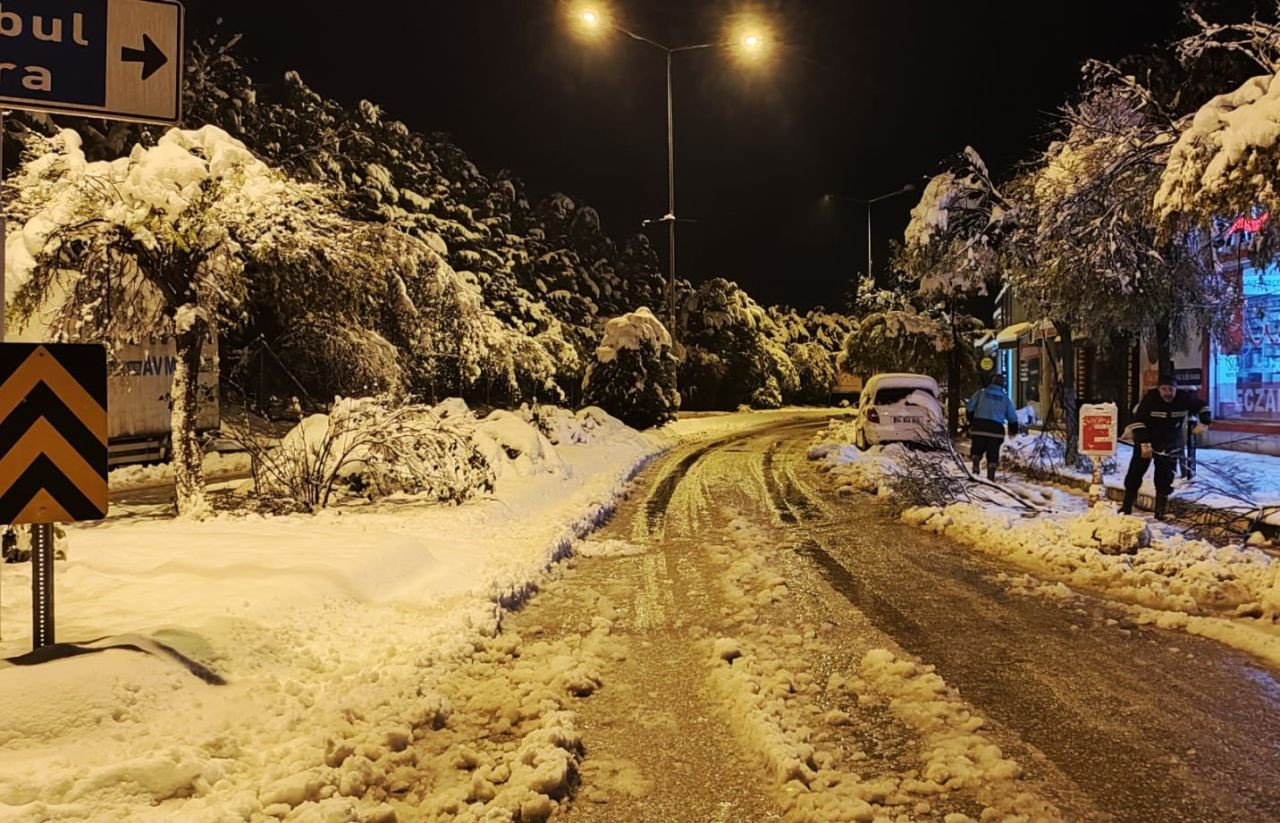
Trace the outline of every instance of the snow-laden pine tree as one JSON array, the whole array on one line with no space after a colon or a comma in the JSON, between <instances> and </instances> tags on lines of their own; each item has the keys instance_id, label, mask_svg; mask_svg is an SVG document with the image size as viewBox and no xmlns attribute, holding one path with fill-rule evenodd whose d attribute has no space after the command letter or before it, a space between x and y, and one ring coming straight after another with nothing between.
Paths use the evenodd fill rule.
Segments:
<instances>
[{"instance_id":1,"label":"snow-laden pine tree","mask_svg":"<svg viewBox=\"0 0 1280 823\"><path fill-rule=\"evenodd\" d=\"M782 404L784 395L792 393L799 387L798 377L769 314L735 283L716 277L700 285L683 299L680 310L683 326L681 339L685 352L680 368L680 383L686 406L702 409L734 409L743 404L772 409Z\"/></svg>"},{"instance_id":2,"label":"snow-laden pine tree","mask_svg":"<svg viewBox=\"0 0 1280 823\"><path fill-rule=\"evenodd\" d=\"M676 365L669 333L658 319L645 307L611 320L605 326L603 337L584 379L583 392L586 404L597 405L634 428L648 428L662 425L675 419L680 403L680 396L676 389Z\"/></svg>"},{"instance_id":3,"label":"snow-laden pine tree","mask_svg":"<svg viewBox=\"0 0 1280 823\"><path fill-rule=\"evenodd\" d=\"M205 512L202 454L196 433L197 382L203 346L222 329L240 322L255 272L265 269L292 283L319 270L343 270L343 281L352 282L381 263L365 254L378 246L360 235L366 230L337 214L324 188L296 183L260 161L241 143L217 128L206 127L196 131L170 130L152 147L136 146L128 155L113 161L88 162L77 133L65 130L51 140L33 137L26 164L10 183L16 194L14 213L21 228L7 245L6 273L18 286L10 312L19 327L38 325L51 340L137 342L173 338L177 346L177 364L172 387L172 423L178 511L197 517Z\"/></svg>"}]
</instances>

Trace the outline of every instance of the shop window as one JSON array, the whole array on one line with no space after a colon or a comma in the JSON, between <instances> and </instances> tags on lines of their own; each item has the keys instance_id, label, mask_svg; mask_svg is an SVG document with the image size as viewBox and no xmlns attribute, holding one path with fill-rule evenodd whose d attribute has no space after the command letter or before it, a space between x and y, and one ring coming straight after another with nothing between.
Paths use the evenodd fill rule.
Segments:
<instances>
[{"instance_id":1,"label":"shop window","mask_svg":"<svg viewBox=\"0 0 1280 823\"><path fill-rule=\"evenodd\" d=\"M1280 270L1273 266L1261 272L1247 268L1241 273L1240 282L1243 299L1240 310L1228 330L1213 346L1213 411L1219 418L1280 422Z\"/></svg>"}]
</instances>

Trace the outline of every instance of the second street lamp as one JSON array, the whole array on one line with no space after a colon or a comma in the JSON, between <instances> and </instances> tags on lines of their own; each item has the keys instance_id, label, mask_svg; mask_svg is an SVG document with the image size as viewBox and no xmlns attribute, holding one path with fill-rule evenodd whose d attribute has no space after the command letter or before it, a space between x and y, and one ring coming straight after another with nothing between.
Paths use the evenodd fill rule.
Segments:
<instances>
[{"instance_id":1,"label":"second street lamp","mask_svg":"<svg viewBox=\"0 0 1280 823\"><path fill-rule=\"evenodd\" d=\"M826 194L823 199L829 202L851 202L860 204L865 206L867 214L867 259L868 263L866 275L874 276L873 264L872 205L878 202L915 191L918 186L909 183L898 190L867 199L849 197L832 194Z\"/></svg>"},{"instance_id":2,"label":"second street lamp","mask_svg":"<svg viewBox=\"0 0 1280 823\"><path fill-rule=\"evenodd\" d=\"M661 219L644 223L665 222L668 227L669 255L669 269L666 286L666 314L669 332L675 339L676 301L675 284L677 275L676 256L676 228L677 218L675 194L674 121L672 81L672 67L673 57L678 54L708 49L740 47L750 54L758 54L764 49L765 41L762 35L754 32L745 33L735 41L697 44L675 47L671 47L634 32L605 19L601 12L593 9L582 9L575 14L580 25L593 32L607 28L665 53L666 73L666 83L668 211Z\"/></svg>"}]
</instances>

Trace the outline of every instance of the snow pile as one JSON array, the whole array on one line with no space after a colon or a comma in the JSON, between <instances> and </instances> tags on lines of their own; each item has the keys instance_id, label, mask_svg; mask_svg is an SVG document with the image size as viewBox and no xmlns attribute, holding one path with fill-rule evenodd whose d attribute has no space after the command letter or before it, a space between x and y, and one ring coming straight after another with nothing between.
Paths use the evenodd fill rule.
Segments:
<instances>
[{"instance_id":1,"label":"snow pile","mask_svg":"<svg viewBox=\"0 0 1280 823\"><path fill-rule=\"evenodd\" d=\"M543 405L534 407L523 406L519 412L520 417L536 427L553 445L587 443L604 434L615 434L631 430L624 423L597 406L587 406L575 412L561 407Z\"/></svg>"},{"instance_id":2,"label":"snow pile","mask_svg":"<svg viewBox=\"0 0 1280 823\"><path fill-rule=\"evenodd\" d=\"M904 510L903 520L1010 563L1040 577L1080 590L1098 593L1143 610L1143 621L1213 636L1272 661L1280 660L1280 561L1252 545L1219 547L1205 541L1188 539L1171 526L1153 531L1144 519L1119 515L1106 502L1086 511L1080 497L1052 494L1051 490L1033 483L1007 482L1001 486L1009 494L942 506L920 506ZM809 453L846 495L861 490L884 496L893 494L888 481L905 452L892 447L862 453L849 445L849 426L837 424L818 436ZM1025 500L1031 508L1018 505L1016 500Z\"/></svg>"},{"instance_id":3,"label":"snow pile","mask_svg":"<svg viewBox=\"0 0 1280 823\"><path fill-rule=\"evenodd\" d=\"M1109 504L1099 503L1085 515L1067 520L1067 538L1072 544L1082 548L1092 548L1107 554L1134 554L1139 549L1148 547L1151 542L1151 533L1144 520L1138 517L1122 515L1114 511Z\"/></svg>"},{"instance_id":4,"label":"snow pile","mask_svg":"<svg viewBox=\"0 0 1280 823\"><path fill-rule=\"evenodd\" d=\"M500 478L513 473L518 476L525 477L547 473L565 475L571 471L558 454L555 447L547 437L515 413L496 409L476 427L474 435L476 446Z\"/></svg>"},{"instance_id":5,"label":"snow pile","mask_svg":"<svg viewBox=\"0 0 1280 823\"><path fill-rule=\"evenodd\" d=\"M672 345L672 339L667 329L652 313L648 308L641 308L636 311L610 320L606 323L602 340L596 351L596 360L601 363L613 362L620 350L641 350L645 348L661 349Z\"/></svg>"},{"instance_id":6,"label":"snow pile","mask_svg":"<svg viewBox=\"0 0 1280 823\"><path fill-rule=\"evenodd\" d=\"M1104 554L1096 544L1083 549L1078 542L1096 542L1094 535L1113 529L1115 542L1142 540L1141 531L1126 518L1097 511L1075 516L1041 516L1028 521L1004 511L959 502L943 509L926 507L907 510L902 519L1048 579L1060 581L1075 589L1100 593L1112 599L1163 612L1188 616L1245 617L1230 643L1270 660L1280 661L1280 613L1273 608L1280 563L1266 553L1245 546L1217 547L1204 541L1190 540L1176 534L1152 535L1151 545L1128 554Z\"/></svg>"},{"instance_id":7,"label":"snow pile","mask_svg":"<svg viewBox=\"0 0 1280 823\"><path fill-rule=\"evenodd\" d=\"M108 476L109 487L113 492L125 490L172 484L174 480L173 465L166 463L130 465L111 470ZM203 468L205 477L214 479L222 475L243 475L250 471L250 456L242 452L223 453L219 451L204 455Z\"/></svg>"},{"instance_id":8,"label":"snow pile","mask_svg":"<svg viewBox=\"0 0 1280 823\"><path fill-rule=\"evenodd\" d=\"M850 422L836 422L817 436L806 454L809 460L818 462L818 469L830 475L840 494L851 495L856 491L883 494L889 493L886 483L898 456L904 447L899 444L891 444L884 446L872 446L864 452L852 444L854 437L854 424Z\"/></svg>"}]
</instances>

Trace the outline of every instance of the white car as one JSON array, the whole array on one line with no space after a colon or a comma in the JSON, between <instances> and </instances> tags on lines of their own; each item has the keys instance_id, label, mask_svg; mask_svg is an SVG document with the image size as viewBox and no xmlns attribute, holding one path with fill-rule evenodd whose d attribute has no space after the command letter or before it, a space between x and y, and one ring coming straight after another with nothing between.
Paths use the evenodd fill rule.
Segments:
<instances>
[{"instance_id":1,"label":"white car","mask_svg":"<svg viewBox=\"0 0 1280 823\"><path fill-rule=\"evenodd\" d=\"M864 450L871 446L894 442L915 443L929 443L937 433L945 429L945 418L939 399L939 387L935 379L926 375L903 373L886 373L872 376L863 388L854 422L855 446Z\"/></svg>"}]
</instances>

